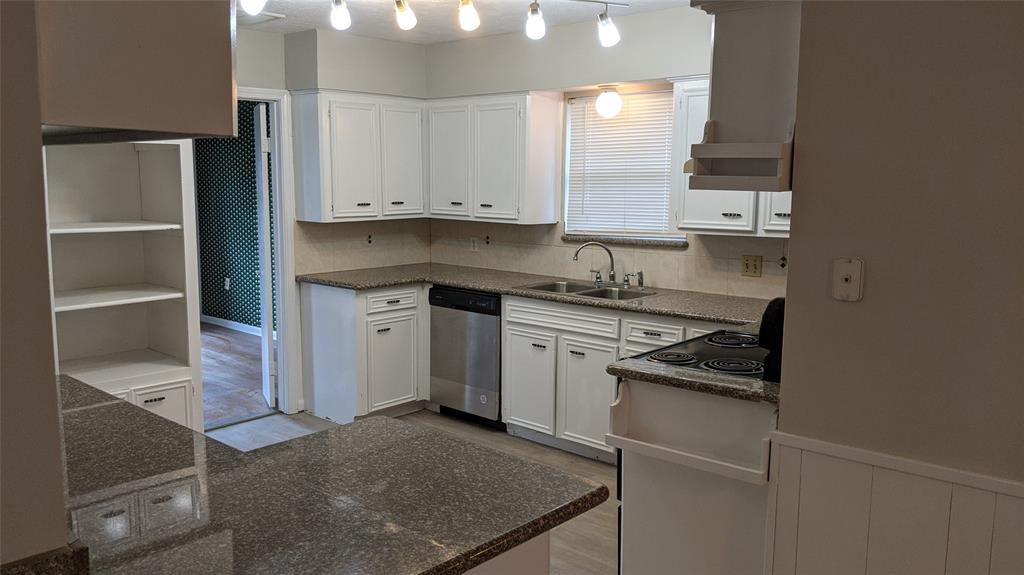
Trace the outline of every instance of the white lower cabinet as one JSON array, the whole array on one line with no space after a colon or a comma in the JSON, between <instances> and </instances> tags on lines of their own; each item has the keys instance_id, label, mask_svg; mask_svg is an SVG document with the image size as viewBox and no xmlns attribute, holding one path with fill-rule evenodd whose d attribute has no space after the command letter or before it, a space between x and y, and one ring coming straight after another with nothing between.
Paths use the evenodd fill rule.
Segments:
<instances>
[{"instance_id":1,"label":"white lower cabinet","mask_svg":"<svg viewBox=\"0 0 1024 575\"><path fill-rule=\"evenodd\" d=\"M192 399L192 380L184 380L132 388L129 398L131 402L158 415L187 427L191 427Z\"/></svg>"},{"instance_id":2,"label":"white lower cabinet","mask_svg":"<svg viewBox=\"0 0 1024 575\"><path fill-rule=\"evenodd\" d=\"M556 366L557 336L551 332L513 327L507 327L505 335L503 357L505 366L503 370L503 391L508 407L507 421L549 435L555 435Z\"/></svg>"},{"instance_id":3,"label":"white lower cabinet","mask_svg":"<svg viewBox=\"0 0 1024 575\"><path fill-rule=\"evenodd\" d=\"M605 442L605 434L609 432L609 407L614 400L617 378L606 373L607 366L618 359L618 342L605 342L562 335L559 339L558 415L557 436L603 450L614 451Z\"/></svg>"},{"instance_id":4,"label":"white lower cabinet","mask_svg":"<svg viewBox=\"0 0 1024 575\"><path fill-rule=\"evenodd\" d=\"M366 320L367 362L367 390L368 406L370 411L381 409L417 399L417 370L420 351L418 341L417 314L415 310L408 313L372 317Z\"/></svg>"}]
</instances>

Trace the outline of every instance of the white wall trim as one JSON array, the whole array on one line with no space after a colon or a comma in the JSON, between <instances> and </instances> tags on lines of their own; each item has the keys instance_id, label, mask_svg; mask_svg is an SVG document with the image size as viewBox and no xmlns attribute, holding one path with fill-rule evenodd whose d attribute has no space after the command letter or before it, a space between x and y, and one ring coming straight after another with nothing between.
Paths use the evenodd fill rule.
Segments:
<instances>
[{"instance_id":1,"label":"white wall trim","mask_svg":"<svg viewBox=\"0 0 1024 575\"><path fill-rule=\"evenodd\" d=\"M294 280L295 275L294 260L295 197L290 93L283 89L257 88L238 86L238 100L256 100L271 103L271 126L274 150L273 157L278 164L273 170L273 187L275 191L278 239L276 263L277 267L278 321L278 409L285 413L296 413L304 409L301 363L300 315L298 286Z\"/></svg>"},{"instance_id":2,"label":"white wall trim","mask_svg":"<svg viewBox=\"0 0 1024 575\"><path fill-rule=\"evenodd\" d=\"M238 322L201 314L200 320L201 322L215 325L232 330L257 336L261 336L261 328L256 326L252 326Z\"/></svg>"},{"instance_id":3,"label":"white wall trim","mask_svg":"<svg viewBox=\"0 0 1024 575\"><path fill-rule=\"evenodd\" d=\"M938 465L904 457L849 446L777 431L772 433L771 439L773 443L871 465L902 472L1007 495L1024 499L1024 482L995 477Z\"/></svg>"}]
</instances>

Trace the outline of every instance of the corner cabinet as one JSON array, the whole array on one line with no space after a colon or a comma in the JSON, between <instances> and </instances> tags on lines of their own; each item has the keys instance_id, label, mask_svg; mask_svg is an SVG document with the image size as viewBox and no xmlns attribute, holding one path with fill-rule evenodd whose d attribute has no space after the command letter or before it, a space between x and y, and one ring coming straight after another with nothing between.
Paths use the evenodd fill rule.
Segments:
<instances>
[{"instance_id":1,"label":"corner cabinet","mask_svg":"<svg viewBox=\"0 0 1024 575\"><path fill-rule=\"evenodd\" d=\"M709 111L709 81L707 76L679 78L674 81L675 106L674 119L673 180L680 197L677 215L677 225L680 230L705 234L788 237L789 233L791 192L776 192L690 189L689 179L683 172L683 166L691 157L691 146L702 142Z\"/></svg>"},{"instance_id":2,"label":"corner cabinet","mask_svg":"<svg viewBox=\"0 0 1024 575\"><path fill-rule=\"evenodd\" d=\"M424 164L425 136L424 102L414 99L356 95L321 91L296 94L293 101L296 169L297 220L318 222L356 221L395 218L422 217L425 212Z\"/></svg>"}]
</instances>

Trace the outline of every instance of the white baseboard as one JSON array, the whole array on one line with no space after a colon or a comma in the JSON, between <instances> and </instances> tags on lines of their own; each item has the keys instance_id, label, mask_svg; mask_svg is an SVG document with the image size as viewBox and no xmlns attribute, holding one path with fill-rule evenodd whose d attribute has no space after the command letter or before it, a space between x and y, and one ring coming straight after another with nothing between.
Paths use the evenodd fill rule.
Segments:
<instances>
[{"instance_id":1,"label":"white baseboard","mask_svg":"<svg viewBox=\"0 0 1024 575\"><path fill-rule=\"evenodd\" d=\"M200 319L202 323L207 323L233 330L258 336L262 336L262 329L256 326L252 326L245 324L224 319L205 315L202 315Z\"/></svg>"}]
</instances>

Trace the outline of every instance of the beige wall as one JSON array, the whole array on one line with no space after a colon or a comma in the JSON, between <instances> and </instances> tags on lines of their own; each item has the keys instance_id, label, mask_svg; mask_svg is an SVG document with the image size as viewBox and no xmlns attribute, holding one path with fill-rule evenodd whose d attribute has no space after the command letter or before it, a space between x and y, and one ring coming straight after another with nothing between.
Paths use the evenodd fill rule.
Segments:
<instances>
[{"instance_id":1,"label":"beige wall","mask_svg":"<svg viewBox=\"0 0 1024 575\"><path fill-rule=\"evenodd\" d=\"M236 73L238 87L252 87L282 89L286 88L284 35L244 29L239 29L237 34Z\"/></svg>"},{"instance_id":2,"label":"beige wall","mask_svg":"<svg viewBox=\"0 0 1024 575\"><path fill-rule=\"evenodd\" d=\"M427 92L430 97L441 97L527 90L560 89L605 83L644 80L708 73L710 66L711 17L698 9L683 7L614 18L623 38L619 45L605 49L598 44L595 21L548 28L546 38L533 42L521 32L430 45L427 49Z\"/></svg>"},{"instance_id":3,"label":"beige wall","mask_svg":"<svg viewBox=\"0 0 1024 575\"><path fill-rule=\"evenodd\" d=\"M430 258L430 221L423 219L370 222L336 223L324 224L297 222L295 233L295 258L296 273L301 274L429 262Z\"/></svg>"},{"instance_id":4,"label":"beige wall","mask_svg":"<svg viewBox=\"0 0 1024 575\"><path fill-rule=\"evenodd\" d=\"M53 349L42 163L39 100L37 85L35 18L33 2L0 2L0 70L3 87L0 115L3 119L0 146L2 153L0 208L0 277L3 283L0 292L0 449L0 563L5 563L67 545L63 490L63 467Z\"/></svg>"},{"instance_id":5,"label":"beige wall","mask_svg":"<svg viewBox=\"0 0 1024 575\"><path fill-rule=\"evenodd\" d=\"M1024 3L822 3L808 2L803 5L796 140L793 231L780 424L784 431L1024 481L1024 372L1017 363L1021 354L1018 333L1024 322L1024 192L1024 74L1019 73L1024 59ZM829 297L831 259L842 256L861 257L866 263L864 301L844 304Z\"/></svg>"}]
</instances>

